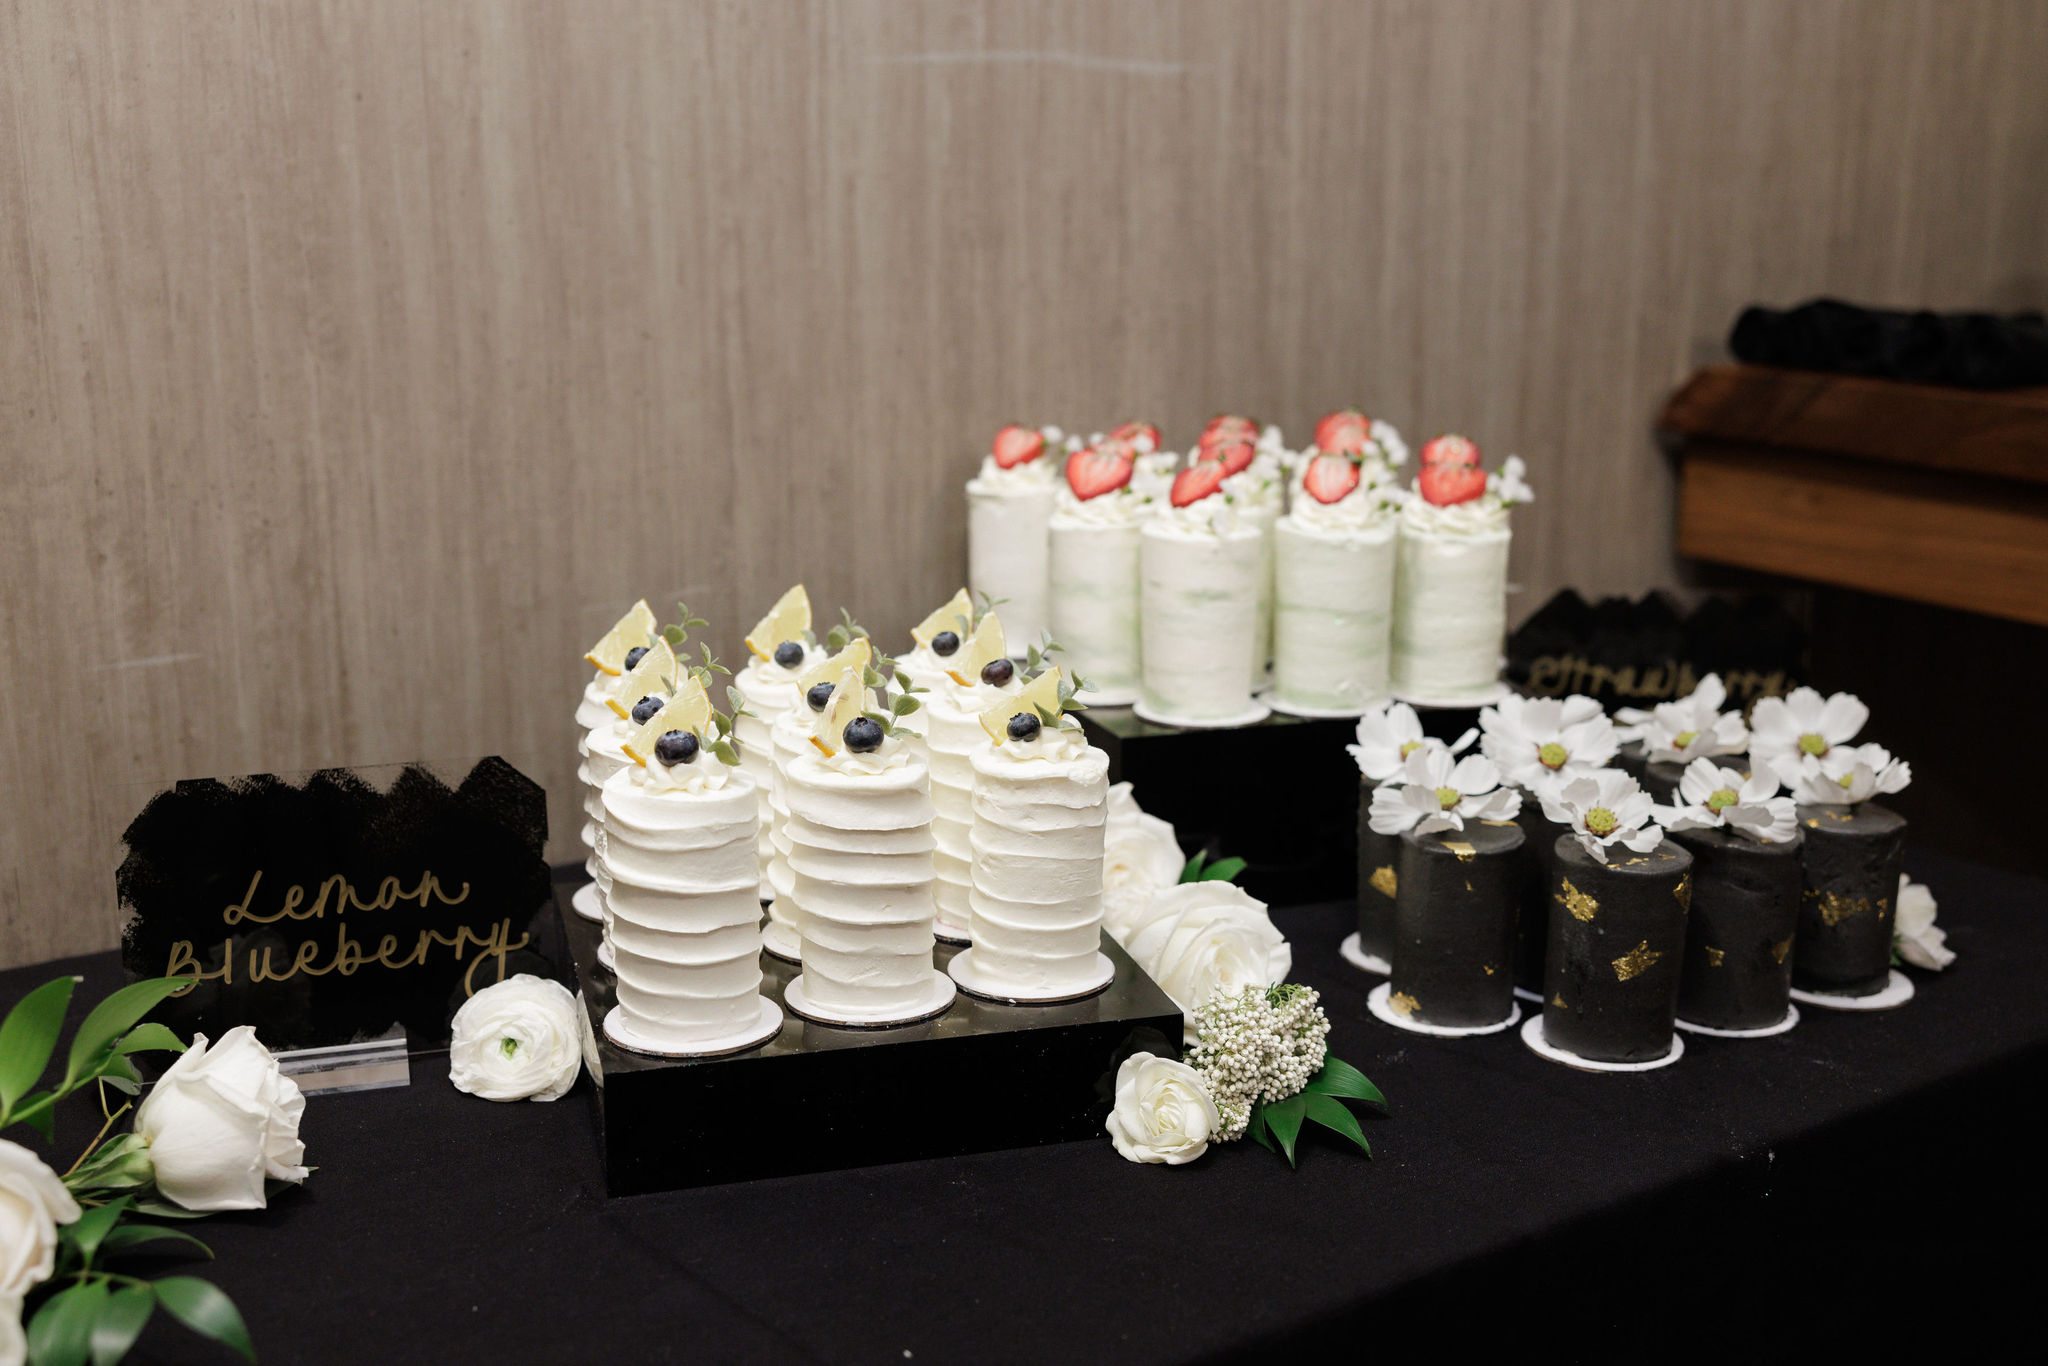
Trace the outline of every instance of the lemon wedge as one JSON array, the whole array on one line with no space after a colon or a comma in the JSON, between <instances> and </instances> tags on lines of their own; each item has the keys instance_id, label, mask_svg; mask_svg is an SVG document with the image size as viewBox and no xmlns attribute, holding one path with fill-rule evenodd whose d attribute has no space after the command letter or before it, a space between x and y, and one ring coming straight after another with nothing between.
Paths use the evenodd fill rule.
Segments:
<instances>
[{"instance_id":1,"label":"lemon wedge","mask_svg":"<svg viewBox=\"0 0 2048 1366\"><path fill-rule=\"evenodd\" d=\"M831 704L814 725L810 741L827 758L836 755L844 744L844 730L849 723L864 713L868 699L861 674L851 669L843 669L835 681Z\"/></svg>"},{"instance_id":2,"label":"lemon wedge","mask_svg":"<svg viewBox=\"0 0 2048 1366\"><path fill-rule=\"evenodd\" d=\"M973 620L971 600L966 589L962 588L946 603L913 628L911 633L916 646L928 648L936 635L945 631L953 631L964 637L969 634L969 624Z\"/></svg>"},{"instance_id":3,"label":"lemon wedge","mask_svg":"<svg viewBox=\"0 0 2048 1366\"><path fill-rule=\"evenodd\" d=\"M980 722L985 732L999 745L1008 738L1008 723L1017 714L1037 715L1041 710L1056 717L1060 714L1059 688L1061 680L1061 670L1054 666L1036 677L1016 695L1003 698L999 703L982 714Z\"/></svg>"},{"instance_id":4,"label":"lemon wedge","mask_svg":"<svg viewBox=\"0 0 2048 1366\"><path fill-rule=\"evenodd\" d=\"M971 637L954 656L954 663L947 671L950 677L961 686L971 686L978 681L983 667L994 659L1006 657L1007 648L1002 626L995 612L989 612L983 619Z\"/></svg>"},{"instance_id":5,"label":"lemon wedge","mask_svg":"<svg viewBox=\"0 0 2048 1366\"><path fill-rule=\"evenodd\" d=\"M586 661L606 673L616 676L624 672L624 657L632 649L645 644L657 629L656 617L643 598L629 610L584 657Z\"/></svg>"},{"instance_id":6,"label":"lemon wedge","mask_svg":"<svg viewBox=\"0 0 2048 1366\"><path fill-rule=\"evenodd\" d=\"M685 675L676 694L622 745L624 752L643 768L655 754L656 742L669 731L686 730L698 735L700 741L707 737L710 729L711 707L702 685L693 677Z\"/></svg>"},{"instance_id":7,"label":"lemon wedge","mask_svg":"<svg viewBox=\"0 0 2048 1366\"><path fill-rule=\"evenodd\" d=\"M643 696L663 694L673 689L678 672L677 661L666 638L657 637L636 665L619 679L610 696L605 699L607 706L620 718L628 717L634 704Z\"/></svg>"},{"instance_id":8,"label":"lemon wedge","mask_svg":"<svg viewBox=\"0 0 2048 1366\"><path fill-rule=\"evenodd\" d=\"M777 646L786 641L799 640L812 625L812 613L806 590L800 583L787 591L748 635L745 639L746 647L762 661L770 661Z\"/></svg>"},{"instance_id":9,"label":"lemon wedge","mask_svg":"<svg viewBox=\"0 0 2048 1366\"><path fill-rule=\"evenodd\" d=\"M872 660L872 650L868 639L856 637L844 649L822 661L799 676L797 684L799 698L804 697L816 684L829 682L836 684L844 671L851 670L857 678L863 677Z\"/></svg>"}]
</instances>

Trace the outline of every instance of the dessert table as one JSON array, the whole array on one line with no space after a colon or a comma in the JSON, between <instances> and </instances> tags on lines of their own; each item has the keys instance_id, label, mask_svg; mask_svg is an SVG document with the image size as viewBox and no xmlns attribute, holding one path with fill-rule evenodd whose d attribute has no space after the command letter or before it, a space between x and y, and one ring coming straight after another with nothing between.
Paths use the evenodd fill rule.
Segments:
<instances>
[{"instance_id":1,"label":"dessert table","mask_svg":"<svg viewBox=\"0 0 2048 1366\"><path fill-rule=\"evenodd\" d=\"M2045 1196L2032 1171L2048 1063L2048 883L1922 852L1908 866L1935 889L1958 964L1946 974L1914 973L1920 994L1905 1009L1863 1016L1810 1010L1791 1034L1746 1042L1690 1037L1681 1065L1636 1076L1587 1075L1537 1059L1515 1034L1446 1041L1391 1030L1367 1014L1368 979L1336 956L1352 912L1338 903L1279 910L1275 918L1296 947L1295 979L1319 988L1333 1024L1330 1045L1384 1088L1394 1113L1366 1123L1375 1162L1305 1137L1298 1172L1250 1142L1220 1148L1183 1170L1128 1165L1106 1140L607 1200L587 1076L559 1103L487 1104L447 1085L445 1055L414 1058L410 1088L311 1097L303 1130L315 1176L261 1213L212 1217L199 1230L220 1258L204 1270L239 1302L264 1361L789 1361L1160 1362L1258 1355L1341 1331L1352 1355L1418 1340L1572 1355L1658 1342L1688 1351L1899 1340L1937 1324L1954 1344L2026 1309L2033 1258L2005 1259L2004 1230L2037 1227ZM0 973L0 1007L61 969L84 974L83 1003L116 984L116 956L107 954ZM159 1317L134 1360L228 1359ZM971 1105L1004 1077L934 1078L931 1106Z\"/></svg>"}]
</instances>

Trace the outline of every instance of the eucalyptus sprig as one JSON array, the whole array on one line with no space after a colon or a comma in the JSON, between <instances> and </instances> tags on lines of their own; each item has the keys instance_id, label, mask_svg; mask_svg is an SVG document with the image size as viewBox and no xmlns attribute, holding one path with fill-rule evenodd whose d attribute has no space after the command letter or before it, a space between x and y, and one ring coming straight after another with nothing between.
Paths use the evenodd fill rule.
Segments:
<instances>
[{"instance_id":1,"label":"eucalyptus sprig","mask_svg":"<svg viewBox=\"0 0 2048 1366\"><path fill-rule=\"evenodd\" d=\"M984 592L976 592L974 596L975 604L971 619L966 624L966 629L962 636L970 635L978 628L982 620L999 606L1010 601L1008 597L997 597Z\"/></svg>"},{"instance_id":2,"label":"eucalyptus sprig","mask_svg":"<svg viewBox=\"0 0 2048 1366\"><path fill-rule=\"evenodd\" d=\"M835 654L844 649L856 638L871 639L868 630L853 619L846 608L842 607L840 611L841 621L829 629L826 639L826 648Z\"/></svg>"},{"instance_id":3,"label":"eucalyptus sprig","mask_svg":"<svg viewBox=\"0 0 2048 1366\"><path fill-rule=\"evenodd\" d=\"M1039 643L1027 645L1025 661L1021 676L1025 682L1036 677L1050 667L1054 655L1064 653L1064 647L1054 639L1049 632L1044 632Z\"/></svg>"},{"instance_id":4,"label":"eucalyptus sprig","mask_svg":"<svg viewBox=\"0 0 2048 1366\"><path fill-rule=\"evenodd\" d=\"M1045 728L1080 729L1080 724L1071 713L1087 710L1087 706L1077 700L1077 694L1090 688L1088 681L1076 674L1062 674L1056 688L1057 698L1056 705L1051 709L1033 702L1033 708Z\"/></svg>"},{"instance_id":5,"label":"eucalyptus sprig","mask_svg":"<svg viewBox=\"0 0 2048 1366\"><path fill-rule=\"evenodd\" d=\"M915 694L927 691L913 683L898 669L894 657L876 651L863 671L863 687L877 694L882 704L882 710L864 710L864 715L878 723L886 736L894 736L900 719L919 711L922 706Z\"/></svg>"},{"instance_id":6,"label":"eucalyptus sprig","mask_svg":"<svg viewBox=\"0 0 2048 1366\"><path fill-rule=\"evenodd\" d=\"M689 638L690 629L708 626L708 621L695 615L686 603L678 602L679 622L660 627L659 635L668 642L672 650L680 654Z\"/></svg>"}]
</instances>

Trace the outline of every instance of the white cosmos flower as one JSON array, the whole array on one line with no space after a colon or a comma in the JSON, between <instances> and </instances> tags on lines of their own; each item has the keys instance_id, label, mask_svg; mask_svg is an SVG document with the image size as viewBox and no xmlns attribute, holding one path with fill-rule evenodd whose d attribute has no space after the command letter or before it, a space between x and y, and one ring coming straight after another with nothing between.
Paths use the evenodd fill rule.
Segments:
<instances>
[{"instance_id":1,"label":"white cosmos flower","mask_svg":"<svg viewBox=\"0 0 2048 1366\"><path fill-rule=\"evenodd\" d=\"M1649 823L1659 810L1651 797L1642 791L1634 778L1620 770L1605 770L1559 782L1542 798L1545 817L1568 827L1588 855L1606 864L1608 847L1618 842L1636 853L1650 853L1663 841L1663 831L1658 825Z\"/></svg>"},{"instance_id":2,"label":"white cosmos flower","mask_svg":"<svg viewBox=\"0 0 2048 1366\"><path fill-rule=\"evenodd\" d=\"M1521 794L1500 786L1500 771L1490 759L1471 754L1455 761L1448 750L1418 749L1409 754L1397 779L1374 789L1368 823L1375 833L1392 836L1413 829L1420 835L1443 830L1461 830L1467 819L1511 820L1520 812Z\"/></svg>"},{"instance_id":3,"label":"white cosmos flower","mask_svg":"<svg viewBox=\"0 0 2048 1366\"><path fill-rule=\"evenodd\" d=\"M1751 740L1738 712L1721 710L1726 698L1726 689L1717 674L1708 674L1687 698L1655 705L1641 733L1650 761L1688 764L1697 758L1742 753Z\"/></svg>"},{"instance_id":4,"label":"white cosmos flower","mask_svg":"<svg viewBox=\"0 0 2048 1366\"><path fill-rule=\"evenodd\" d=\"M1401 772L1403 763L1412 752L1422 749L1443 749L1452 754L1462 753L1477 739L1477 731L1469 730L1451 746L1425 734L1417 714L1409 704L1397 702L1380 706L1361 715L1356 726L1357 743L1346 746L1364 776L1377 783L1393 778Z\"/></svg>"},{"instance_id":5,"label":"white cosmos flower","mask_svg":"<svg viewBox=\"0 0 2048 1366\"><path fill-rule=\"evenodd\" d=\"M1852 694L1841 692L1825 698L1811 687L1799 687L1785 698L1767 697L1757 700L1750 717L1750 747L1751 767L1769 767L1787 787L1797 789L1805 759L1823 759L1834 747L1847 745L1854 739L1868 719L1868 707Z\"/></svg>"},{"instance_id":6,"label":"white cosmos flower","mask_svg":"<svg viewBox=\"0 0 2048 1366\"><path fill-rule=\"evenodd\" d=\"M1909 964L1931 970L1943 970L1954 961L1956 954L1945 946L1945 932L1935 925L1937 903L1930 889L1901 874L1895 905L1894 944L1900 958Z\"/></svg>"},{"instance_id":7,"label":"white cosmos flower","mask_svg":"<svg viewBox=\"0 0 2048 1366\"><path fill-rule=\"evenodd\" d=\"M1727 828L1769 844L1790 841L1797 829L1795 802L1779 794L1780 782L1766 769L1755 769L1748 777L1735 770L1717 766L1707 758L1694 759L1681 774L1678 792L1683 802L1660 813L1673 830Z\"/></svg>"},{"instance_id":8,"label":"white cosmos flower","mask_svg":"<svg viewBox=\"0 0 2048 1366\"><path fill-rule=\"evenodd\" d=\"M1612 715L1615 736L1618 746L1642 740L1652 715L1650 711L1641 708L1624 707L1615 709Z\"/></svg>"},{"instance_id":9,"label":"white cosmos flower","mask_svg":"<svg viewBox=\"0 0 2048 1366\"><path fill-rule=\"evenodd\" d=\"M1504 781L1530 789L1546 774L1578 775L1602 769L1614 758L1618 745L1613 725L1596 700L1579 694L1560 699L1511 696L1480 712L1481 751L1498 766Z\"/></svg>"},{"instance_id":10,"label":"white cosmos flower","mask_svg":"<svg viewBox=\"0 0 2048 1366\"><path fill-rule=\"evenodd\" d=\"M1902 791L1911 781L1910 764L1895 758L1881 745L1871 743L1862 745L1835 745L1821 757L1804 756L1797 767L1794 790L1801 803L1827 805L1856 805L1878 795Z\"/></svg>"}]
</instances>

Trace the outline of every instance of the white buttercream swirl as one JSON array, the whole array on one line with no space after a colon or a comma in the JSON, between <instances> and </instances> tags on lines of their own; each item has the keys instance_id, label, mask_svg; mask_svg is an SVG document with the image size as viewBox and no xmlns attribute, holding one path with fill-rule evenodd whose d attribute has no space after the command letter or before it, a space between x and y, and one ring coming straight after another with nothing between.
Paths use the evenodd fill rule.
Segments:
<instances>
[{"instance_id":1,"label":"white buttercream swirl","mask_svg":"<svg viewBox=\"0 0 2048 1366\"><path fill-rule=\"evenodd\" d=\"M696 794L715 792L726 786L731 770L706 748L701 748L692 762L670 765L654 757L645 766L633 765L634 783L651 793L677 791Z\"/></svg>"},{"instance_id":2,"label":"white buttercream swirl","mask_svg":"<svg viewBox=\"0 0 2048 1366\"><path fill-rule=\"evenodd\" d=\"M1007 738L994 747L1017 762L1041 761L1063 764L1081 758L1090 747L1083 731L1077 723L1071 726L1058 725L1042 726L1039 734L1028 741Z\"/></svg>"},{"instance_id":3,"label":"white buttercream swirl","mask_svg":"<svg viewBox=\"0 0 2048 1366\"><path fill-rule=\"evenodd\" d=\"M1384 524L1406 501L1404 491L1392 481L1386 466L1374 458L1361 468L1359 484L1336 503L1325 504L1298 488L1289 513L1294 523L1304 530L1320 532L1344 532L1369 530Z\"/></svg>"},{"instance_id":4,"label":"white buttercream swirl","mask_svg":"<svg viewBox=\"0 0 2048 1366\"><path fill-rule=\"evenodd\" d=\"M1235 536L1248 526L1248 517L1255 509L1238 503L1225 493L1220 491L1183 507L1161 506L1148 522L1162 533L1192 539Z\"/></svg>"},{"instance_id":5,"label":"white buttercream swirl","mask_svg":"<svg viewBox=\"0 0 2048 1366\"><path fill-rule=\"evenodd\" d=\"M1404 502L1401 513L1403 528L1432 534L1456 536L1482 536L1507 530L1509 523L1507 504L1490 494L1462 503L1446 506L1434 505L1415 491Z\"/></svg>"},{"instance_id":6,"label":"white buttercream swirl","mask_svg":"<svg viewBox=\"0 0 2048 1366\"><path fill-rule=\"evenodd\" d=\"M1157 509L1154 499L1130 486L1086 500L1078 499L1069 488L1063 487L1058 491L1051 525L1055 527L1110 527L1134 525Z\"/></svg>"}]
</instances>

